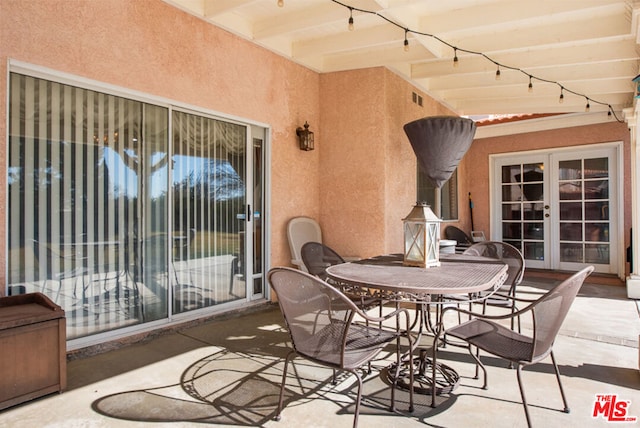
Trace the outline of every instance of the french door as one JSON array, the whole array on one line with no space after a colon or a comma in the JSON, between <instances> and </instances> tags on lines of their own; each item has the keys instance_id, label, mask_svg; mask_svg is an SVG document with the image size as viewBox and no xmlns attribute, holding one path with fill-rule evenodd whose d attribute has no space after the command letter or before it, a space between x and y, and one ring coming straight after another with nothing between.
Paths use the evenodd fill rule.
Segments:
<instances>
[{"instance_id":1,"label":"french door","mask_svg":"<svg viewBox=\"0 0 640 428\"><path fill-rule=\"evenodd\" d=\"M586 265L593 264L599 272L618 273L618 226L620 222L619 213L619 145L609 144L579 149L521 153L492 158L493 191L492 216L492 229L494 238L512 244L522 251L527 267L547 269L577 270Z\"/></svg>"}]
</instances>

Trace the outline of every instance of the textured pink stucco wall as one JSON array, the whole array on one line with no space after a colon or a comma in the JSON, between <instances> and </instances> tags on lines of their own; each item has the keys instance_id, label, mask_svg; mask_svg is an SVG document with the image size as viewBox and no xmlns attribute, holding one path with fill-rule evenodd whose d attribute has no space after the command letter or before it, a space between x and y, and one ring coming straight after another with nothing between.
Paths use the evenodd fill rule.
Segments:
<instances>
[{"instance_id":1,"label":"textured pink stucco wall","mask_svg":"<svg viewBox=\"0 0 640 428\"><path fill-rule=\"evenodd\" d=\"M330 73L321 76L321 120L323 135L321 151L320 206L324 240L342 254L365 257L386 253L403 251L402 220L414 205L416 196L416 158L403 129L403 124L422 117L452 113L422 92L418 91L403 79L384 67L346 72ZM412 92L416 92L423 97L423 107L412 102Z\"/></svg>"},{"instance_id":2,"label":"textured pink stucco wall","mask_svg":"<svg viewBox=\"0 0 640 428\"><path fill-rule=\"evenodd\" d=\"M298 149L295 128L308 121L318 140L322 141L319 110L319 74L309 70L186 13L159 0L111 0L89 1L59 0L0 0L0 117L6 118L7 59L13 59L191 105L268 124L272 127L272 262L277 265L287 265L290 259L285 230L286 220L297 215L319 216L319 173L320 151L303 152ZM0 174L0 206L6 206L5 184L6 174ZM0 122L0 138L6 142L6 122L3 118ZM5 257L0 257L0 281L4 281ZM4 144L0 148L0 164L5 165L6 148ZM0 221L0 242L5 242L5 223Z\"/></svg>"}]
</instances>

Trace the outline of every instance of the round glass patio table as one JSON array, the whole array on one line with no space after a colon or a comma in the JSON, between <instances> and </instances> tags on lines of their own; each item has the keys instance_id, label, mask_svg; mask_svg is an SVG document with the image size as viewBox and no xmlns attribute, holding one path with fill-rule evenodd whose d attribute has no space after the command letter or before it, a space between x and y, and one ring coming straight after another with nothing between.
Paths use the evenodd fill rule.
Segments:
<instances>
[{"instance_id":1,"label":"round glass patio table","mask_svg":"<svg viewBox=\"0 0 640 428\"><path fill-rule=\"evenodd\" d=\"M392 254L328 267L326 271L329 277L339 286L365 294L378 296L382 300L397 302L411 302L418 305L420 316L420 327L417 332L416 348L419 344L424 326L428 325L428 305L441 303L437 296L448 295L468 296L482 291L497 290L506 279L508 266L501 261L482 257L461 255L449 255L441 259L441 265L437 267L425 268L402 266L402 254ZM419 358L413 359L414 349L410 349L406 361L408 368L402 371L402 379L398 379L398 385L410 388L415 392L432 394L432 406L435 406L435 394L451 392L457 385L459 377L453 369L436 361L436 344L434 342L431 359L421 350ZM413 383L407 382L405 378L409 370L414 370ZM436 329L442 328L441 323L436 323ZM394 369L387 372L393 373Z\"/></svg>"}]
</instances>

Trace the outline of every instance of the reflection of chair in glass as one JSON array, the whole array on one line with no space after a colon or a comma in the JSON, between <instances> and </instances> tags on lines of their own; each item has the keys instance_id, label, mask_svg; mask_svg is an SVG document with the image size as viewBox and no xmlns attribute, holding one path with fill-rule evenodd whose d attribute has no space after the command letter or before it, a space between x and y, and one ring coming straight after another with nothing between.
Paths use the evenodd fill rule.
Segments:
<instances>
[{"instance_id":1,"label":"reflection of chair in glass","mask_svg":"<svg viewBox=\"0 0 640 428\"><path fill-rule=\"evenodd\" d=\"M278 408L276 414L276 420L280 419L282 409L288 364L296 355L329 368L348 371L356 376L358 384L354 421L354 427L357 426L362 390L362 379L358 371L366 364L376 357L386 345L396 340L396 346L400 345L400 337L409 330L409 312L405 309L399 309L388 314L382 318L372 317L361 311L349 298L332 286L316 277L292 268L272 268L268 275L269 282L276 295L290 335L293 347L287 356L284 367ZM356 321L363 320L377 324L385 320L395 319L398 324L400 315L405 315L405 330L400 330L397 323L393 329L374 327ZM393 384L391 395L391 407L394 408L395 386ZM398 369L400 366L400 353L396 351ZM408 334L409 342L411 348L411 338ZM413 405L412 394L410 400Z\"/></svg>"},{"instance_id":2,"label":"reflection of chair in glass","mask_svg":"<svg viewBox=\"0 0 640 428\"><path fill-rule=\"evenodd\" d=\"M315 242L322 243L322 233L319 225L314 219L307 217L297 217L290 220L287 226L287 235L292 258L291 263L299 269L306 272L307 269L302 259L301 249L304 244L308 242Z\"/></svg>"},{"instance_id":3,"label":"reflection of chair in glass","mask_svg":"<svg viewBox=\"0 0 640 428\"><path fill-rule=\"evenodd\" d=\"M43 293L47 294L44 289L46 288L47 281L56 281L58 284L56 294L52 301L57 303L62 287L63 280L74 279L73 297L75 298L77 292L76 288L78 279L82 281L82 291L85 287L84 280L85 276L89 273L87 266L87 257L75 254L64 254L55 250L48 244L33 239L32 241L34 254L40 268L46 270L46 276L43 285Z\"/></svg>"},{"instance_id":4,"label":"reflection of chair in glass","mask_svg":"<svg viewBox=\"0 0 640 428\"><path fill-rule=\"evenodd\" d=\"M84 287L80 296L75 296L79 300L76 304L87 312L99 317L101 313L113 312L115 307L128 318L137 318L144 315L137 284L133 274L129 248L130 243L117 238L112 240L82 241L67 244L77 251L87 255L88 281Z\"/></svg>"},{"instance_id":5,"label":"reflection of chair in glass","mask_svg":"<svg viewBox=\"0 0 640 428\"><path fill-rule=\"evenodd\" d=\"M196 231L194 228L190 228L187 234L174 233L173 238L173 248L172 267L174 271L175 280L177 285L186 285L179 279L178 273L186 271L187 273L189 283L185 284L193 287L194 283L192 273L190 269L189 263L191 247L193 241L195 237ZM178 264L182 268L180 269L176 268Z\"/></svg>"},{"instance_id":6,"label":"reflection of chair in glass","mask_svg":"<svg viewBox=\"0 0 640 428\"><path fill-rule=\"evenodd\" d=\"M233 296L234 290L236 276L237 277L244 280L245 260L245 231L238 231L238 251L234 253L231 263L231 267L229 289L228 294Z\"/></svg>"},{"instance_id":7,"label":"reflection of chair in glass","mask_svg":"<svg viewBox=\"0 0 640 428\"><path fill-rule=\"evenodd\" d=\"M465 250L463 254L487 257L496 259L501 261L508 265L507 278L497 293L491 295L482 300L484 314L487 306L502 306L510 308L512 313L516 311L516 307L514 298L516 294L516 287L522 282L525 266L524 258L519 250L510 244L496 241L484 241L473 245ZM511 320L511 329L514 329L514 317ZM520 323L518 317L518 329L520 332ZM477 297L482 297L482 293Z\"/></svg>"},{"instance_id":8,"label":"reflection of chair in glass","mask_svg":"<svg viewBox=\"0 0 640 428\"><path fill-rule=\"evenodd\" d=\"M454 311L472 316L471 320L446 330L444 334L466 341L469 352L484 373L484 382L483 389L487 389L487 371L478 356L472 352L472 346L517 365L517 378L528 425L531 426L526 399L521 378L522 368L539 362L548 356L551 357L564 405L564 411L568 413L569 409L562 386L559 372L552 349L557 334L577 294L585 279L593 270L593 266L588 266L556 286L536 300L528 302L528 306L515 312L504 315L490 315L480 314L454 307L445 308L443 312ZM532 335L524 335L514 331L501 324L499 320L512 320L517 316L532 316Z\"/></svg>"}]
</instances>

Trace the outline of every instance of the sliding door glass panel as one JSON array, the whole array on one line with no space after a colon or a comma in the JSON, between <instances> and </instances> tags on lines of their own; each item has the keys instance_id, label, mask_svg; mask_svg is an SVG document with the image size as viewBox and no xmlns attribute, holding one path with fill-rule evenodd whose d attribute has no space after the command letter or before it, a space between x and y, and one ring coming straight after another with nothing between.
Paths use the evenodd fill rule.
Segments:
<instances>
[{"instance_id":1,"label":"sliding door glass panel","mask_svg":"<svg viewBox=\"0 0 640 428\"><path fill-rule=\"evenodd\" d=\"M171 264L173 291L173 313L180 313L246 297L245 274L245 218L246 194L245 189L247 132L244 126L175 110L172 115L173 137L172 215L173 219L171 234Z\"/></svg>"},{"instance_id":2,"label":"sliding door glass panel","mask_svg":"<svg viewBox=\"0 0 640 428\"><path fill-rule=\"evenodd\" d=\"M264 136L260 136L263 138L253 138L253 166L252 170L253 176L253 205L252 209L253 213L252 223L253 245L253 258L252 262L253 270L253 283L252 298L260 297L264 297L264 287L263 276L264 259L263 244L265 241L263 237L264 231L264 222L263 218L264 212L264 197L263 193L264 185Z\"/></svg>"},{"instance_id":3,"label":"sliding door glass panel","mask_svg":"<svg viewBox=\"0 0 640 428\"><path fill-rule=\"evenodd\" d=\"M66 311L67 337L71 339L136 324L166 316L166 284L160 281L152 287L147 281L148 272L141 268L141 245L148 231L165 229L166 215L166 182L155 187L147 175L162 170L162 148L167 146L167 109L72 86L11 73L10 85L8 168L7 293L43 292ZM162 270L162 260L158 259L156 268ZM150 301L153 294L161 304ZM152 220L147 227L144 220Z\"/></svg>"}]
</instances>

